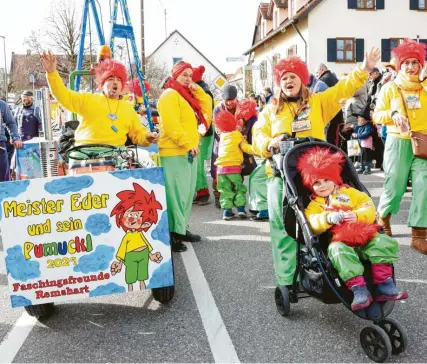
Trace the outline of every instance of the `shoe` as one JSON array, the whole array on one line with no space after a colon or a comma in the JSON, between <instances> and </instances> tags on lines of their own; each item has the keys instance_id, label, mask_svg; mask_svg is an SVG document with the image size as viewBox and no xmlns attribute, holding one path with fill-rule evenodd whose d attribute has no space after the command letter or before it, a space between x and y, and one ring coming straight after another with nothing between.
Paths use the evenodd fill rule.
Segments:
<instances>
[{"instance_id":1,"label":"shoe","mask_svg":"<svg viewBox=\"0 0 427 364\"><path fill-rule=\"evenodd\" d=\"M367 167L363 173L363 175L369 175L373 172L371 172L371 168L369 167Z\"/></svg>"},{"instance_id":2,"label":"shoe","mask_svg":"<svg viewBox=\"0 0 427 364\"><path fill-rule=\"evenodd\" d=\"M186 245L181 242L183 241L181 241L172 235L173 233L171 235L171 250L174 252L183 252L187 250L187 249Z\"/></svg>"},{"instance_id":3,"label":"shoe","mask_svg":"<svg viewBox=\"0 0 427 364\"><path fill-rule=\"evenodd\" d=\"M201 236L196 234L192 234L190 231L186 230L186 234L184 235L173 233L175 237L179 240L186 242L200 242L201 240Z\"/></svg>"},{"instance_id":4,"label":"shoe","mask_svg":"<svg viewBox=\"0 0 427 364\"><path fill-rule=\"evenodd\" d=\"M208 195L203 195L198 197L198 205L200 206L207 205L209 202L210 196Z\"/></svg>"},{"instance_id":5,"label":"shoe","mask_svg":"<svg viewBox=\"0 0 427 364\"><path fill-rule=\"evenodd\" d=\"M364 172L364 168L362 167L358 169L355 171L359 174L365 173Z\"/></svg>"},{"instance_id":6,"label":"shoe","mask_svg":"<svg viewBox=\"0 0 427 364\"><path fill-rule=\"evenodd\" d=\"M261 210L256 216L252 217L251 218L252 221L264 221L269 220L269 215L268 210Z\"/></svg>"},{"instance_id":7,"label":"shoe","mask_svg":"<svg viewBox=\"0 0 427 364\"><path fill-rule=\"evenodd\" d=\"M243 218L247 218L247 214L245 210L245 207L243 206L241 207L237 207L238 215L239 217Z\"/></svg>"},{"instance_id":8,"label":"shoe","mask_svg":"<svg viewBox=\"0 0 427 364\"><path fill-rule=\"evenodd\" d=\"M259 212L260 211L254 210L249 209L248 212L249 210L249 216L251 217L255 217Z\"/></svg>"},{"instance_id":9,"label":"shoe","mask_svg":"<svg viewBox=\"0 0 427 364\"><path fill-rule=\"evenodd\" d=\"M392 232L390 222L391 218L391 214L389 214L383 218L381 218L378 214L377 217L377 222L383 229L385 234L391 237L392 237Z\"/></svg>"},{"instance_id":10,"label":"shoe","mask_svg":"<svg viewBox=\"0 0 427 364\"><path fill-rule=\"evenodd\" d=\"M354 164L354 168L358 168L362 166L361 165L360 162L355 162Z\"/></svg>"},{"instance_id":11,"label":"shoe","mask_svg":"<svg viewBox=\"0 0 427 364\"><path fill-rule=\"evenodd\" d=\"M411 247L415 249L419 252L423 254L427 254L427 228L420 228L412 227L412 234Z\"/></svg>"},{"instance_id":12,"label":"shoe","mask_svg":"<svg viewBox=\"0 0 427 364\"><path fill-rule=\"evenodd\" d=\"M215 197L215 207L219 209L221 209L220 201L219 197Z\"/></svg>"},{"instance_id":13,"label":"shoe","mask_svg":"<svg viewBox=\"0 0 427 364\"><path fill-rule=\"evenodd\" d=\"M227 221L232 219L236 216L235 215L231 209L225 209L223 213L223 220Z\"/></svg>"},{"instance_id":14,"label":"shoe","mask_svg":"<svg viewBox=\"0 0 427 364\"><path fill-rule=\"evenodd\" d=\"M352 311L357 311L365 308L369 306L373 300L373 299L366 285L361 285L363 286L353 286L351 289L354 295L353 302L351 303L351 307Z\"/></svg>"},{"instance_id":15,"label":"shoe","mask_svg":"<svg viewBox=\"0 0 427 364\"><path fill-rule=\"evenodd\" d=\"M404 299L408 298L408 293L404 291L399 291L396 287L394 282L392 278L390 277L385 281L377 285L377 288L376 292L377 296L376 301L381 302L388 301L392 301Z\"/></svg>"}]
</instances>

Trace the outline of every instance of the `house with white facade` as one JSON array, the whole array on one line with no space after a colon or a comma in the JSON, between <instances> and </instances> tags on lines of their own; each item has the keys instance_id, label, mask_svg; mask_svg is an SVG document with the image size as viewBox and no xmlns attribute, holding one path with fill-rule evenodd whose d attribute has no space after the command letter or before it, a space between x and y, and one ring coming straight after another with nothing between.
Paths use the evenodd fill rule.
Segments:
<instances>
[{"instance_id":1,"label":"house with white facade","mask_svg":"<svg viewBox=\"0 0 427 364\"><path fill-rule=\"evenodd\" d=\"M181 60L183 60L189 63L194 67L202 65L205 67L205 71L203 79L207 84L211 86L215 85L220 88L226 81L226 76L203 54L186 38L177 30L176 30L170 34L168 38L163 41L147 58L152 59L157 63L165 65L166 69L171 70L174 64Z\"/></svg>"},{"instance_id":2,"label":"house with white facade","mask_svg":"<svg viewBox=\"0 0 427 364\"><path fill-rule=\"evenodd\" d=\"M375 47L381 48L382 62L389 62L393 48L406 37L427 43L427 0L272 0L268 2L260 3L257 14L252 45L243 55L249 55L249 65L259 65L259 70L247 71L246 78L252 77L253 91L260 93L264 87L273 87L272 68L280 59L292 55L300 56L308 65L310 71L314 73L320 63L324 63L339 76L348 71L363 60L365 51Z\"/></svg>"}]
</instances>

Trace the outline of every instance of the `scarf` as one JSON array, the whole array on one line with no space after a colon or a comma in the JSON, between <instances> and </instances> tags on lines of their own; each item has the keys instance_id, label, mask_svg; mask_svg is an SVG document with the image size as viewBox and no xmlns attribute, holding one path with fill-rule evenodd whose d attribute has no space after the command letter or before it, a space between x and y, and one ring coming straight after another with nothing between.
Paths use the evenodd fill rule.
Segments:
<instances>
[{"instance_id":1,"label":"scarf","mask_svg":"<svg viewBox=\"0 0 427 364\"><path fill-rule=\"evenodd\" d=\"M198 125L203 124L207 132L208 128L208 125L203 115L199 100L191 93L188 87L185 87L173 78L169 78L165 85L165 89L171 88L178 92L190 105L194 111L198 122Z\"/></svg>"},{"instance_id":2,"label":"scarf","mask_svg":"<svg viewBox=\"0 0 427 364\"><path fill-rule=\"evenodd\" d=\"M417 91L422 90L423 86L419 80L419 75L408 75L402 71L400 72L399 72L395 80L394 79L395 84L401 88L405 91Z\"/></svg>"}]
</instances>

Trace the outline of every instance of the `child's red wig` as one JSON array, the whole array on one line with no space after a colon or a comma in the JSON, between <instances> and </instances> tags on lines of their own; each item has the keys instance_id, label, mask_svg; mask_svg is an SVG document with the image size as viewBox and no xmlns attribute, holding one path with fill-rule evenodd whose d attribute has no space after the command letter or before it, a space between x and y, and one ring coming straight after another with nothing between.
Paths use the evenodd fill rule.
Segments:
<instances>
[{"instance_id":1,"label":"child's red wig","mask_svg":"<svg viewBox=\"0 0 427 364\"><path fill-rule=\"evenodd\" d=\"M243 100L238 104L235 116L236 120L242 120L247 121L254 117L256 117L258 114L257 106L255 101L251 100Z\"/></svg>"},{"instance_id":2,"label":"child's red wig","mask_svg":"<svg viewBox=\"0 0 427 364\"><path fill-rule=\"evenodd\" d=\"M237 125L237 121L235 117L229 112L224 110L225 111L221 111L216 115L214 120L215 126L220 132L231 132L236 130Z\"/></svg>"}]
</instances>

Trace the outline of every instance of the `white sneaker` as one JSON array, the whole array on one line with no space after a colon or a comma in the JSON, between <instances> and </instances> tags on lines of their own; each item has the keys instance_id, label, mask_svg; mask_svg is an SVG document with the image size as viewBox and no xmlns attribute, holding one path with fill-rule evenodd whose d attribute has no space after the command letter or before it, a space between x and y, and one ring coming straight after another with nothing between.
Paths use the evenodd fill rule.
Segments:
<instances>
[{"instance_id":1,"label":"white sneaker","mask_svg":"<svg viewBox=\"0 0 427 364\"><path fill-rule=\"evenodd\" d=\"M356 162L355 161L354 166L356 169L360 167L361 166L360 162Z\"/></svg>"}]
</instances>

